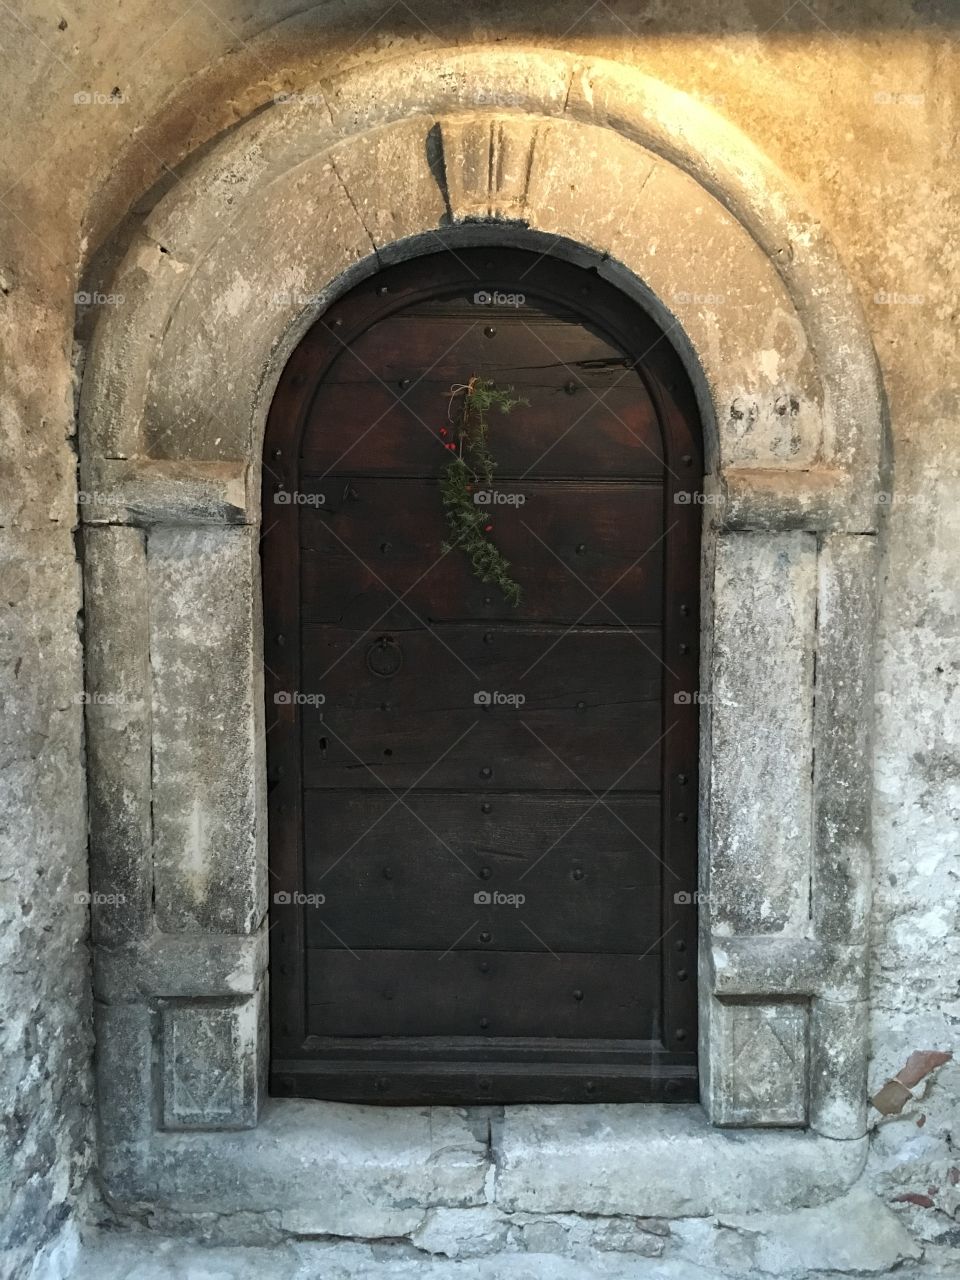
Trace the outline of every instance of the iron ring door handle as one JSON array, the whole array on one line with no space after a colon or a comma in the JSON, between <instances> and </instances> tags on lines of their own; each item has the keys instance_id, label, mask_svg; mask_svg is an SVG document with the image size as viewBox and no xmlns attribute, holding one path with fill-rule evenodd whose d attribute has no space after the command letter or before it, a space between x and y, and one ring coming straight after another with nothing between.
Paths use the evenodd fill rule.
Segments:
<instances>
[{"instance_id":1,"label":"iron ring door handle","mask_svg":"<svg viewBox=\"0 0 960 1280\"><path fill-rule=\"evenodd\" d=\"M403 652L399 643L392 636L381 636L371 645L366 654L366 660L369 670L375 675L381 678L389 678L397 674L403 665Z\"/></svg>"}]
</instances>

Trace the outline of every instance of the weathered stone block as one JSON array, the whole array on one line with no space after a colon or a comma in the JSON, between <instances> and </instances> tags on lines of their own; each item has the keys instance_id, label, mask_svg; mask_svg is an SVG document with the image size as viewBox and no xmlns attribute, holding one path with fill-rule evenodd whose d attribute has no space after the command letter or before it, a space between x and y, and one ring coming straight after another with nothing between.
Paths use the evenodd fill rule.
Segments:
<instances>
[{"instance_id":1,"label":"weathered stone block","mask_svg":"<svg viewBox=\"0 0 960 1280\"><path fill-rule=\"evenodd\" d=\"M144 533L136 529L112 527L84 531L87 756L89 784L91 912L95 939L111 944L146 933L152 910L152 871L150 853L150 697L147 571Z\"/></svg>"},{"instance_id":2,"label":"weathered stone block","mask_svg":"<svg viewBox=\"0 0 960 1280\"><path fill-rule=\"evenodd\" d=\"M510 1223L509 1219L492 1206L465 1208L438 1207L427 1211L420 1226L411 1234L411 1241L420 1249L427 1253L455 1258L481 1257L497 1252L503 1248L507 1240Z\"/></svg>"},{"instance_id":3,"label":"weathered stone block","mask_svg":"<svg viewBox=\"0 0 960 1280\"><path fill-rule=\"evenodd\" d=\"M260 1099L259 1072L263 1032L263 1001L256 996L242 1002L224 1006L206 1002L166 1004L162 1011L163 1103L162 1122L165 1129L203 1129L244 1128L256 1126Z\"/></svg>"},{"instance_id":4,"label":"weathered stone block","mask_svg":"<svg viewBox=\"0 0 960 1280\"><path fill-rule=\"evenodd\" d=\"M872 491L856 479L837 469L818 466L805 470L734 466L725 468L720 476L708 477L704 487L708 495L708 516L717 527L784 532L790 530L862 533L876 528L877 508Z\"/></svg>"},{"instance_id":5,"label":"weathered stone block","mask_svg":"<svg viewBox=\"0 0 960 1280\"><path fill-rule=\"evenodd\" d=\"M711 600L714 616L710 702L709 812L704 816L709 853L707 914L717 934L806 933L808 924L811 862L814 663L817 549L815 536L799 532L780 534L727 534L718 540Z\"/></svg>"},{"instance_id":6,"label":"weathered stone block","mask_svg":"<svg viewBox=\"0 0 960 1280\"><path fill-rule=\"evenodd\" d=\"M542 122L531 155L528 201L534 227L553 236L560 234L602 252L627 232L633 216L624 217L625 205L642 225L643 190L657 158L623 137L617 137L609 147L602 128L572 124L568 121ZM604 157L602 175L597 173L596 156L602 146ZM602 183L603 199L596 201L591 197L598 181Z\"/></svg>"},{"instance_id":7,"label":"weathered stone block","mask_svg":"<svg viewBox=\"0 0 960 1280\"><path fill-rule=\"evenodd\" d=\"M514 219L521 217L525 208L532 153L535 147L540 124L532 118L484 113L476 116L445 119L440 122L445 184L452 218L456 221L487 218Z\"/></svg>"},{"instance_id":8,"label":"weathered stone block","mask_svg":"<svg viewBox=\"0 0 960 1280\"><path fill-rule=\"evenodd\" d=\"M141 999L145 996L177 998L233 998L241 994L252 995L261 983L267 964L267 931L265 925L254 935L241 936L198 934L168 935L154 934L146 940L113 948L97 947L94 953L94 989L96 997L109 1003Z\"/></svg>"},{"instance_id":9,"label":"weathered stone block","mask_svg":"<svg viewBox=\"0 0 960 1280\"><path fill-rule=\"evenodd\" d=\"M923 1251L893 1211L865 1187L859 1186L828 1204L801 1208L788 1215L773 1213L724 1218L721 1224L754 1239L756 1243L754 1258L755 1274L807 1276L828 1274L887 1275L896 1274L901 1263L919 1259Z\"/></svg>"},{"instance_id":10,"label":"weathered stone block","mask_svg":"<svg viewBox=\"0 0 960 1280\"><path fill-rule=\"evenodd\" d=\"M252 482L252 469L244 462L218 462L94 459L86 468L82 515L86 524L108 523L144 526L167 523L199 525L208 524L257 523L259 513L254 508L256 496Z\"/></svg>"},{"instance_id":11,"label":"weathered stone block","mask_svg":"<svg viewBox=\"0 0 960 1280\"><path fill-rule=\"evenodd\" d=\"M152 369L145 399L143 430L149 456L173 460L248 461L259 448L255 429L256 410L267 370L277 353L282 353L287 336L294 342L362 259L375 263L371 241L327 155L318 155L295 166L265 190L259 190L245 201L243 235L226 235L214 244L178 290L176 304L167 320L161 358Z\"/></svg>"},{"instance_id":12,"label":"weathered stone block","mask_svg":"<svg viewBox=\"0 0 960 1280\"><path fill-rule=\"evenodd\" d=\"M712 1087L711 1114L715 1124L735 1126L778 1125L804 1125L807 1117L807 1004L798 1002L734 1004L716 1002L712 1011L711 1076Z\"/></svg>"},{"instance_id":13,"label":"weathered stone block","mask_svg":"<svg viewBox=\"0 0 960 1280\"><path fill-rule=\"evenodd\" d=\"M265 912L265 797L259 565L255 530L248 528L195 530L167 528L152 531L148 545L150 589L150 656L153 673L153 807L156 910L159 927L166 932L251 933Z\"/></svg>"},{"instance_id":14,"label":"weathered stone block","mask_svg":"<svg viewBox=\"0 0 960 1280\"><path fill-rule=\"evenodd\" d=\"M841 1002L819 998L813 1001L811 1010L810 1123L816 1131L828 1137L841 1139L858 1138L867 1132L867 1062L869 1043L868 1006L865 1001Z\"/></svg>"},{"instance_id":15,"label":"weathered stone block","mask_svg":"<svg viewBox=\"0 0 960 1280\"><path fill-rule=\"evenodd\" d=\"M815 852L812 891L813 916L817 935L828 940L865 942L868 938L870 898L870 809L872 790L873 648L878 550L875 538L833 534L823 539L819 563L817 672L815 732Z\"/></svg>"},{"instance_id":16,"label":"weathered stone block","mask_svg":"<svg viewBox=\"0 0 960 1280\"><path fill-rule=\"evenodd\" d=\"M100 1139L104 1150L149 1139L155 1128L157 1113L154 1080L154 1033L155 1015L146 1004L104 1005L95 1005L96 1081Z\"/></svg>"},{"instance_id":17,"label":"weathered stone block","mask_svg":"<svg viewBox=\"0 0 960 1280\"><path fill-rule=\"evenodd\" d=\"M447 209L440 181L440 163L430 144L430 131L435 125L431 116L417 116L382 129L375 130L332 150L334 168L383 261L389 261L395 254L390 250L397 242L423 233L425 228L439 228L444 220ZM396 184L388 203L383 200L382 175L388 172L395 174Z\"/></svg>"},{"instance_id":18,"label":"weathered stone block","mask_svg":"<svg viewBox=\"0 0 960 1280\"><path fill-rule=\"evenodd\" d=\"M577 66L570 82L566 111L579 118L614 125L627 135L643 139L662 158L686 155L685 171L696 174L707 191L728 193L724 202L751 231L753 239L784 281L785 315L770 314L770 336L780 324L790 324L799 342L808 341L823 389L823 439L825 450L866 484L874 483L880 440L880 388L878 368L860 308L851 304L850 285L822 221L779 195L780 175L762 164L744 169L743 137L729 145L720 139L725 131L719 115L654 78L622 73L613 63L599 60ZM751 347L754 355L776 351L770 340ZM804 336L793 325L794 319L802 324ZM774 368L782 362L782 354L777 351ZM727 263L727 279L735 270Z\"/></svg>"},{"instance_id":19,"label":"weathered stone block","mask_svg":"<svg viewBox=\"0 0 960 1280\"><path fill-rule=\"evenodd\" d=\"M820 456L823 433L822 385L805 330L794 302L768 256L743 234L738 220L692 177L658 158L649 175L645 175L646 153L635 146L637 181L618 192L618 168L629 174L630 166L619 159L600 176L590 172L590 204L600 182L604 205L617 203L617 215L609 253L642 280L666 311L666 330L689 341L697 351L716 406L719 455L715 466L809 468ZM737 356L747 348L754 354L748 368Z\"/></svg>"},{"instance_id":20,"label":"weathered stone block","mask_svg":"<svg viewBox=\"0 0 960 1280\"><path fill-rule=\"evenodd\" d=\"M148 1156L132 1169L121 1193L125 1199L149 1198L160 1209L183 1215L207 1214L278 1213L283 1230L294 1234L375 1237L401 1236L418 1228L430 1206L460 1207L485 1205L492 1160L485 1142L476 1138L463 1111L452 1108L378 1107L298 1100L270 1101L264 1108L258 1128L230 1132L158 1132Z\"/></svg>"},{"instance_id":21,"label":"weathered stone block","mask_svg":"<svg viewBox=\"0 0 960 1280\"><path fill-rule=\"evenodd\" d=\"M363 132L397 115L397 103L403 103L403 114L427 111L449 114L499 108L539 115L562 115L570 91L570 55L544 46L526 48L520 61L516 49L497 43L484 46L434 49L422 48L415 60L397 59L380 60L365 67L349 67L323 83L323 94L335 126L349 135Z\"/></svg>"},{"instance_id":22,"label":"weathered stone block","mask_svg":"<svg viewBox=\"0 0 960 1280\"><path fill-rule=\"evenodd\" d=\"M598 1104L587 1106L518 1106L507 1108L501 1125L495 1126L493 1146L497 1170L495 1203L506 1212L597 1214L663 1218L690 1217L819 1203L843 1192L860 1173L865 1155L865 1142L836 1143L799 1130L768 1130L745 1136L712 1127L700 1107L641 1104Z\"/></svg>"},{"instance_id":23,"label":"weathered stone block","mask_svg":"<svg viewBox=\"0 0 960 1280\"><path fill-rule=\"evenodd\" d=\"M779 935L761 935L754 937L717 938L708 952L709 964L704 975L716 996L738 998L760 996L807 997L820 994L834 1000L855 1000L865 998L867 989L866 950L862 945L844 946L808 938L792 938Z\"/></svg>"}]
</instances>

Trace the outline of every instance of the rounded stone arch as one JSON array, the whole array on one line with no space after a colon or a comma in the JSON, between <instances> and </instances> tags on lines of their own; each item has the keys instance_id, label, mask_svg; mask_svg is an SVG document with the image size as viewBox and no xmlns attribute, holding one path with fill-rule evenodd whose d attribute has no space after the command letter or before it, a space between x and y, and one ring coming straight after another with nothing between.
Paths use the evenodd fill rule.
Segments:
<instances>
[{"instance_id":1,"label":"rounded stone arch","mask_svg":"<svg viewBox=\"0 0 960 1280\"><path fill-rule=\"evenodd\" d=\"M280 99L207 152L146 217L117 274L125 305L99 323L88 362L81 414L82 456L240 464L256 457L271 392L288 353L329 301L379 265L445 243L510 240L519 229L593 252L602 271L645 300L688 362L698 384L715 474L727 474L733 508L768 496L809 512L826 502L821 519L872 528L868 489L879 460L881 413L875 358L853 291L818 223L803 213L772 166L735 127L689 97L617 63L498 48L427 56L361 71ZM794 472L792 484L767 476L759 491L750 471Z\"/></svg>"},{"instance_id":2,"label":"rounded stone arch","mask_svg":"<svg viewBox=\"0 0 960 1280\"><path fill-rule=\"evenodd\" d=\"M492 243L531 247L590 264L649 309L683 359L698 396L707 449L701 809L701 1056L704 1104L715 1123L807 1126L826 1138L862 1137L869 838L870 665L876 568L874 533L883 417L875 357L854 293L827 238L753 144L714 111L637 71L606 61L501 45L425 55L353 72L285 97L206 150L141 223L110 287L125 300L98 322L87 361L79 410L90 687L124 694L89 706L92 887L125 897L126 909L93 921L107 967L125 945L135 958L103 980L163 1008L144 1035L194 1042L201 1075L205 1054L234 1068L214 1116L184 1106L177 1057L165 1056L159 1098L142 1102L143 1126L159 1111L163 1128L232 1128L256 1123L263 1079L263 920L267 907L257 526L263 429L278 377L299 340L332 300L383 265L443 247ZM209 952L202 980L157 960L155 930L164 936L204 935ZM222 689L214 717L190 712ZM124 750L116 750L117 706L123 707Z\"/></svg>"}]
</instances>

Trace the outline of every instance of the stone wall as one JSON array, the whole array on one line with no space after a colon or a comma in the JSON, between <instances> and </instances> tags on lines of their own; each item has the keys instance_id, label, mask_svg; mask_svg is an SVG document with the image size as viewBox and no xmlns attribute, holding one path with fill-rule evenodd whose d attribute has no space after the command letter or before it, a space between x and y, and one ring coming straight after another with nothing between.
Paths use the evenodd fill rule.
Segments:
<instances>
[{"instance_id":1,"label":"stone wall","mask_svg":"<svg viewBox=\"0 0 960 1280\"><path fill-rule=\"evenodd\" d=\"M67 8L32 0L0 13L0 103L8 128L0 193L0 425L0 561L2 568L3 789L0 858L0 1049L5 1126L0 1136L0 1188L11 1274L25 1273L36 1247L70 1247L68 1220L89 1163L89 1010L84 904L75 899L86 888L77 571L73 384L98 307L125 305L109 295L110 268L132 211L145 209L177 182L185 158L274 98L343 68L459 44L515 41L619 60L700 99L729 120L780 168L830 232L867 315L889 402L890 475L883 547L876 772L871 1085L876 1088L918 1049L953 1049L960 1016L957 907L958 695L956 551L960 520L957 348L958 232L956 12L935 0L823 1L815 6L768 3L717 5L701 0L647 10L630 3L472 4L328 4L198 5L174 12L140 0L108 14L93 0L77 0ZM924 1097L877 1126L866 1180L921 1238L957 1238L959 1162L953 1144L959 1068L949 1063L915 1090ZM81 280L94 294L74 304Z\"/></svg>"},{"instance_id":2,"label":"stone wall","mask_svg":"<svg viewBox=\"0 0 960 1280\"><path fill-rule=\"evenodd\" d=\"M40 297L27 260L0 265L0 346L4 352L0 379L0 917L0 1269L29 1267L39 1246L68 1259L73 1241L68 1223L90 1162L92 1130L90 1063L92 1044L84 785L80 575L75 552L76 496L72 376L68 360L73 290Z\"/></svg>"}]
</instances>

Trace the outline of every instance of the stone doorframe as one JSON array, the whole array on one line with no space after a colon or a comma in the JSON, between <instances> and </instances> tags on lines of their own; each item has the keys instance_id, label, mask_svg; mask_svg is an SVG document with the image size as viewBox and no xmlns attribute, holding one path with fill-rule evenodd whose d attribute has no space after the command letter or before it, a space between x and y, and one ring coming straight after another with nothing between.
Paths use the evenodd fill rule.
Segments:
<instances>
[{"instance_id":1,"label":"stone doorframe","mask_svg":"<svg viewBox=\"0 0 960 1280\"><path fill-rule=\"evenodd\" d=\"M734 127L696 101L621 64L499 45L368 66L286 95L204 151L142 221L110 287L124 302L103 311L87 356L80 415L95 987L104 1164L127 1194L155 1194L159 1168L216 1146L216 1131L256 1127L264 1100L268 891L258 531L261 448L270 398L288 354L330 302L383 264L457 245L518 244L590 264L649 309L680 353L699 397L707 452L703 586L700 1025L703 1109L714 1126L802 1126L806 1143L863 1138L865 1100L871 690L882 413L877 364L855 294L819 224L803 212L778 173Z\"/></svg>"}]
</instances>

